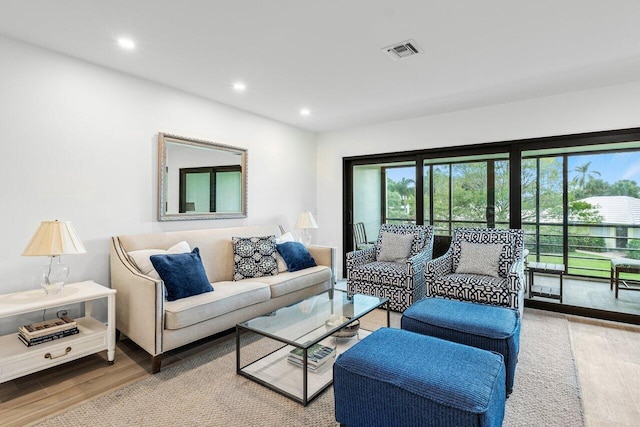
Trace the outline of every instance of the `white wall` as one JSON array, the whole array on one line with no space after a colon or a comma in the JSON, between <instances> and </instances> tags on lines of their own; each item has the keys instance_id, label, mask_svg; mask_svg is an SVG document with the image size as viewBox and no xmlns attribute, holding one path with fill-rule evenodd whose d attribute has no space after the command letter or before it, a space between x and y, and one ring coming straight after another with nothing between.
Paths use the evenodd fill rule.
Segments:
<instances>
[{"instance_id":1,"label":"white wall","mask_svg":"<svg viewBox=\"0 0 640 427\"><path fill-rule=\"evenodd\" d=\"M433 116L429 116L319 134L318 139L318 216L322 219L320 243L338 246L338 277L342 275L342 158L352 156L501 141L635 127L640 127L640 82L560 95Z\"/></svg>"},{"instance_id":2,"label":"white wall","mask_svg":"<svg viewBox=\"0 0 640 427\"><path fill-rule=\"evenodd\" d=\"M117 234L275 223L291 229L299 213L304 210L316 211L316 138L315 134L159 85L5 38L0 38L0 137L0 183L2 238L0 249L0 293L39 288L35 276L47 258L20 256L42 219L71 220L89 252L84 255L62 256L71 269L69 281L93 280L109 286L109 237ZM248 218L244 220L186 221L161 223L157 221L157 132L163 132L219 142L248 149Z\"/></svg>"}]
</instances>

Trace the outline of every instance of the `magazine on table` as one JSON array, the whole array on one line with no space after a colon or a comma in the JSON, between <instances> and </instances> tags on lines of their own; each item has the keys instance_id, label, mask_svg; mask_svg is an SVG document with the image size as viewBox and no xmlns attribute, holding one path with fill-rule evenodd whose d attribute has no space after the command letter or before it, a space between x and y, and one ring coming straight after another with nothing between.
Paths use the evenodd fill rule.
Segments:
<instances>
[{"instance_id":1,"label":"magazine on table","mask_svg":"<svg viewBox=\"0 0 640 427\"><path fill-rule=\"evenodd\" d=\"M307 365L309 370L315 370L334 358L336 354L335 349L318 343L311 346L307 351ZM301 348L295 348L289 352L288 359L290 362L298 366L302 367L304 362L303 359L304 350Z\"/></svg>"}]
</instances>

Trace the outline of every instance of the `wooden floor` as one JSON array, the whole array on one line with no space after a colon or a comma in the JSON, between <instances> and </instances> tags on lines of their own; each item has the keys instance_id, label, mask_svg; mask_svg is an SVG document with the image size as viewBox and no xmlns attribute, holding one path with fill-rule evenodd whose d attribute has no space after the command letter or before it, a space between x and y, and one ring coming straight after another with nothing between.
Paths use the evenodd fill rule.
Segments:
<instances>
[{"instance_id":1,"label":"wooden floor","mask_svg":"<svg viewBox=\"0 0 640 427\"><path fill-rule=\"evenodd\" d=\"M114 365L107 365L106 351L4 383L0 384L0 426L26 426L82 403L87 400L118 389L126 385L151 375L151 360L149 354L125 337L117 343ZM179 350L165 353L162 364L163 368L191 356L204 350L227 336L203 340Z\"/></svg>"},{"instance_id":2,"label":"wooden floor","mask_svg":"<svg viewBox=\"0 0 640 427\"><path fill-rule=\"evenodd\" d=\"M587 426L640 426L640 353L640 327L636 326L573 316L568 316L572 342L581 389Z\"/></svg>"},{"instance_id":3,"label":"wooden floor","mask_svg":"<svg viewBox=\"0 0 640 427\"><path fill-rule=\"evenodd\" d=\"M637 426L640 419L640 355L640 327L569 316L571 333L583 398L587 426ZM114 365L108 366L104 352L5 383L0 384L0 426L25 426L98 396L118 389L127 384L149 376L151 367L149 355L129 340L123 339L118 343ZM220 337L203 341L164 355L163 367L191 356L228 337ZM363 329L370 323L375 324L386 323L384 311L378 310L362 319ZM399 327L399 316L392 316L392 327ZM541 355L548 358L553 355Z\"/></svg>"}]
</instances>

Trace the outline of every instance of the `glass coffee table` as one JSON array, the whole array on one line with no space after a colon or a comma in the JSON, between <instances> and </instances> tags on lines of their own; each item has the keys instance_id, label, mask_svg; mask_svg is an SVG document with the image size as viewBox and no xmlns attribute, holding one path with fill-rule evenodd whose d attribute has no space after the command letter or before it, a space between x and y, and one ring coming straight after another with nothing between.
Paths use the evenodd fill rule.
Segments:
<instances>
[{"instance_id":1,"label":"glass coffee table","mask_svg":"<svg viewBox=\"0 0 640 427\"><path fill-rule=\"evenodd\" d=\"M367 295L355 294L349 299L346 292L333 290L333 298L329 298L329 291L248 321L240 323L236 326L236 363L237 373L269 388L305 406L333 383L333 362L337 354L342 353L370 332L358 328L358 319L370 312L386 305L388 327L390 323L388 299ZM241 362L241 351L253 334L257 334L263 339L268 339L270 344L276 344L244 365ZM316 367L308 354L310 347L320 344L335 351L326 362ZM294 349L299 357L298 363L293 363L289 355Z\"/></svg>"}]
</instances>

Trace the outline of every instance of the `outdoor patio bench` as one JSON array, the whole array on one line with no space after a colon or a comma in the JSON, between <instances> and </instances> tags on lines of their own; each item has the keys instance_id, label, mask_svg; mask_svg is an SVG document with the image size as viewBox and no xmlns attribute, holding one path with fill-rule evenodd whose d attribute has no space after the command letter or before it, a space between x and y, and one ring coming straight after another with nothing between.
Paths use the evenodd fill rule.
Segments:
<instances>
[{"instance_id":1,"label":"outdoor patio bench","mask_svg":"<svg viewBox=\"0 0 640 427\"><path fill-rule=\"evenodd\" d=\"M615 298L618 298L618 292L622 285L622 289L640 291L639 282L637 281L620 279L620 273L640 273L640 260L636 260L624 258L616 258L611 260L611 265L610 288L611 289L615 288Z\"/></svg>"},{"instance_id":2,"label":"outdoor patio bench","mask_svg":"<svg viewBox=\"0 0 640 427\"><path fill-rule=\"evenodd\" d=\"M565 269L565 264L558 264L535 262L528 262L529 288L529 298L537 296L559 300L562 304L563 292L563 276ZM552 288L548 286L536 286L534 289L534 273L538 273L555 274L559 275L559 293L554 293Z\"/></svg>"}]
</instances>

